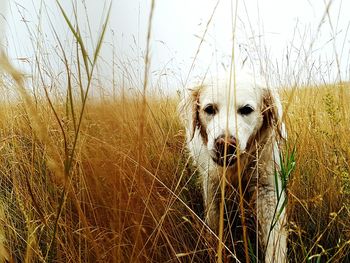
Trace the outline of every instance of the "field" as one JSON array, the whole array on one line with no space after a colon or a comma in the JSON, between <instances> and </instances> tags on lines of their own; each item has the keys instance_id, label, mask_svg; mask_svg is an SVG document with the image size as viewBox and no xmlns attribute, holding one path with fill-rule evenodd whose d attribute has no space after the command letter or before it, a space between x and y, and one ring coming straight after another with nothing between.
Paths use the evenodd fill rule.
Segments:
<instances>
[{"instance_id":1,"label":"field","mask_svg":"<svg viewBox=\"0 0 350 263\"><path fill-rule=\"evenodd\" d=\"M201 220L203 213L201 194L195 172L184 149L184 130L177 116L177 98L150 98L144 103L143 97L131 94L115 99L87 100L81 126L77 127L83 103L75 98L74 111L66 97L56 97L50 105L47 98L35 98L23 90L20 73L12 72L12 77L18 81L16 87L22 95L23 101L2 103L0 113L1 149L0 155L1 175L1 223L0 256L13 262L213 262L216 258L216 242ZM344 84L294 89L281 89L288 133L288 147L283 148L285 155L295 146L295 167L288 184L289 256L290 262L345 262L350 260L350 167L349 131L350 113L347 103L350 99L349 84Z\"/></svg>"},{"instance_id":2,"label":"field","mask_svg":"<svg viewBox=\"0 0 350 263\"><path fill-rule=\"evenodd\" d=\"M147 88L147 74L148 52L145 57L145 82L143 87L114 96L91 96L89 91L94 88L94 72L106 27L105 23L92 55L89 56L79 32L66 17L66 22L77 44L76 51L81 62L71 64L67 58L69 52L57 43L65 69L65 87L47 87L43 77L50 69L41 64L34 77L41 79L34 93L28 86L28 78L14 68L5 55L1 53L0 62L0 93L12 95L2 97L0 111L0 262L217 262L218 239L203 222L203 201L196 168L192 166L185 148L185 132L177 113L178 96L150 96L139 91ZM284 157L292 162L287 188L288 242L288 262L350 262L350 106L350 85L347 81L333 84L285 87L280 87L279 91L283 102L284 114L283 118L288 132L287 142L281 150ZM224 250L225 262L229 253ZM117 91L125 89L121 84ZM249 262L255 262L253 255Z\"/></svg>"}]
</instances>

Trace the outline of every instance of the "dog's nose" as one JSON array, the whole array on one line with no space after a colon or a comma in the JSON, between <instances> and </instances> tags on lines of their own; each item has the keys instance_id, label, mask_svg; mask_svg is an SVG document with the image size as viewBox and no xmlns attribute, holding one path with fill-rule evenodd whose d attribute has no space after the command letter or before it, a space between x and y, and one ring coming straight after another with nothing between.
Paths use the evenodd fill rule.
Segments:
<instances>
[{"instance_id":1,"label":"dog's nose","mask_svg":"<svg viewBox=\"0 0 350 263\"><path fill-rule=\"evenodd\" d=\"M225 156L225 144L227 144L227 146L226 155L229 156L236 155L236 149L237 143L235 137L229 135L226 142L225 138L226 140L225 135L222 135L215 140L215 149L218 157L221 158Z\"/></svg>"}]
</instances>

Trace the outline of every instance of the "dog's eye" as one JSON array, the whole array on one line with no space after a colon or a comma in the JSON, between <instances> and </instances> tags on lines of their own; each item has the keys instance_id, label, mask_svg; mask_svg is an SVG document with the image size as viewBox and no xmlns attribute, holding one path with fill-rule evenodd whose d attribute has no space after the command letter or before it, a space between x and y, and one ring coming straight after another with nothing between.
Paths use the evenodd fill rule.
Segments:
<instances>
[{"instance_id":1,"label":"dog's eye","mask_svg":"<svg viewBox=\"0 0 350 263\"><path fill-rule=\"evenodd\" d=\"M254 110L250 105L246 105L238 109L238 113L242 115L248 115L254 111Z\"/></svg>"},{"instance_id":2,"label":"dog's eye","mask_svg":"<svg viewBox=\"0 0 350 263\"><path fill-rule=\"evenodd\" d=\"M211 104L209 104L204 108L204 112L208 114L209 115L215 115L217 111L217 107L216 109L215 105Z\"/></svg>"}]
</instances>

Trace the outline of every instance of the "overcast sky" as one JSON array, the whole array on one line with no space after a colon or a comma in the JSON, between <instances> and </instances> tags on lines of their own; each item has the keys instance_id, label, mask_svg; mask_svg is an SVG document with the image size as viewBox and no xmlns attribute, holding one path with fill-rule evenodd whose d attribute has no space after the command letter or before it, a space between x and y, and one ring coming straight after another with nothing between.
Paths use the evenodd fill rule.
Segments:
<instances>
[{"instance_id":1,"label":"overcast sky","mask_svg":"<svg viewBox=\"0 0 350 263\"><path fill-rule=\"evenodd\" d=\"M217 1L209 0L155 0L154 17L152 27L151 56L152 85L173 90L179 87L188 86L202 81L205 75L207 81L228 75L232 52L233 21L235 9L234 3L238 2L235 37L236 68L240 70L243 60L245 69L255 72L262 72L274 85L300 83L317 83L349 80L350 43L349 20L350 1L338 0L331 1L285 0L255 0L237 1L221 0L216 8ZM109 26L101 56L100 74L107 78L111 77L113 65L117 81L127 80L130 85L139 85L142 81L143 75L142 71L150 6L150 1L142 0L113 0ZM73 54L71 35L54 0L12 0L7 9L6 24L7 39L5 43L8 54L27 72L32 61L38 38L38 25L40 25L40 44L44 46L54 66L55 58L51 58L58 48L53 36L53 27L66 46L67 52ZM78 15L82 33L89 45L90 53L99 33L110 1L85 0L87 12L81 2L77 1L61 1L68 15L73 18L72 2L78 2ZM193 68L190 68L203 35L204 39ZM91 40L87 24L87 18L90 24L93 40ZM0 11L4 9L4 0L0 0Z\"/></svg>"}]
</instances>

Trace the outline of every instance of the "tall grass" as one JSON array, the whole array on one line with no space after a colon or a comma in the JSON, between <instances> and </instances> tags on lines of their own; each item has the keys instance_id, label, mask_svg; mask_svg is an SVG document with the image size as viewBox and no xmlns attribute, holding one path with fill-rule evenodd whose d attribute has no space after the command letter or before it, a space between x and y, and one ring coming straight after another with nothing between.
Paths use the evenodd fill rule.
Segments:
<instances>
[{"instance_id":1,"label":"tall grass","mask_svg":"<svg viewBox=\"0 0 350 263\"><path fill-rule=\"evenodd\" d=\"M92 56L88 54L78 26L72 22L57 1L59 8L76 43L77 64L69 62L61 42L57 39L65 69L67 84L63 94L50 91L45 84L42 65L38 65L42 91L33 96L28 90L24 76L13 67L5 55L1 55L0 65L4 72L1 84L4 89L16 88L21 99L8 101L0 105L0 261L19 262L144 262L216 262L218 246L224 260L229 260L230 252L225 244L230 238L218 238L203 222L203 203L196 170L192 165L184 148L184 130L180 123L176 112L177 98L146 97L147 83L147 70L145 76L144 93L130 92L119 97L89 98L95 68L108 20L107 16ZM289 236L288 255L290 262L346 262L350 260L350 136L349 132L350 110L346 102L350 100L350 87L348 82L330 85L280 90L286 111L285 120L288 133L288 145L295 148L281 149L284 161L282 176L289 179L287 187L288 201L287 207ZM73 69L76 64L76 74Z\"/></svg>"},{"instance_id":2,"label":"tall grass","mask_svg":"<svg viewBox=\"0 0 350 263\"><path fill-rule=\"evenodd\" d=\"M297 90L287 118L287 124L289 131L289 140L296 144L296 169L289 186L289 210L291 251L292 259L298 262L318 259L322 262L345 262L349 260L349 226L350 222L349 218L350 212L349 201L349 165L350 157L349 138L349 129L350 117L349 108L345 103L350 100L349 83L340 84Z\"/></svg>"},{"instance_id":3,"label":"tall grass","mask_svg":"<svg viewBox=\"0 0 350 263\"><path fill-rule=\"evenodd\" d=\"M72 165L70 186L66 188L67 194L58 219L57 208L61 203L61 197L64 186L56 177L55 169L63 169L64 156L63 137L57 120L44 97L35 110L41 124L48 130L49 141L42 141L35 128L26 104L20 103L2 106L1 113L1 182L2 230L6 237L3 242L8 254L22 262L45 261L60 261L67 258L75 262L89 262L104 261L125 262L133 256L135 261L143 262L190 261L216 261L216 241L200 219L203 214L201 194L195 178L195 172L183 150L184 133L176 114L176 100L148 100L149 114L144 132L144 153L141 174L137 174L139 164L137 160L139 111L142 107L142 98L135 95L124 100L101 102L97 101L88 103L83 124L79 132L80 139ZM288 186L288 212L290 231L289 256L291 262L305 262L319 259L323 262L343 262L350 258L349 236L350 232L349 215L349 135L347 127L350 113L345 109L346 116L342 115L336 94L337 86L324 87L296 90L287 120L290 144L296 146L295 161L296 165ZM53 149L57 152L55 161L60 168L50 165L51 158L50 153ZM135 176L143 176L143 187L135 183ZM71 119L62 125L64 129L72 128L73 124ZM64 107L59 107L56 114L65 115ZM319 98L310 103L310 96ZM57 223L56 235L52 233ZM51 250L48 244L54 240ZM72 130L68 136L74 137ZM134 246L137 239L138 247Z\"/></svg>"}]
</instances>

